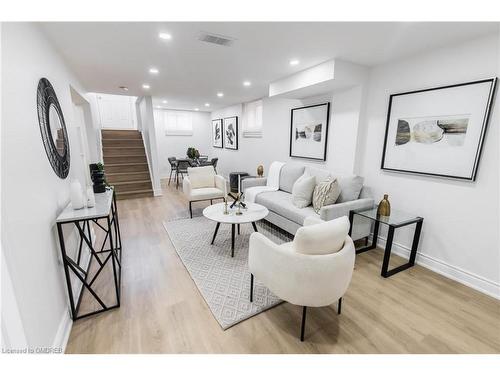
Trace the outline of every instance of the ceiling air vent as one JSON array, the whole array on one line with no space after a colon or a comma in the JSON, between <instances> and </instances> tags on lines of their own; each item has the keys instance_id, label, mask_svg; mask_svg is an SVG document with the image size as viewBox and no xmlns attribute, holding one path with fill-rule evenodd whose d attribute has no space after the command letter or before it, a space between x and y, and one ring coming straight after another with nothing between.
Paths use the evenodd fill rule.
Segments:
<instances>
[{"instance_id":1,"label":"ceiling air vent","mask_svg":"<svg viewBox=\"0 0 500 375\"><path fill-rule=\"evenodd\" d=\"M201 32L198 38L198 40L205 42L219 45L228 47L232 45L235 39L230 37L225 36L211 33L203 32Z\"/></svg>"}]
</instances>

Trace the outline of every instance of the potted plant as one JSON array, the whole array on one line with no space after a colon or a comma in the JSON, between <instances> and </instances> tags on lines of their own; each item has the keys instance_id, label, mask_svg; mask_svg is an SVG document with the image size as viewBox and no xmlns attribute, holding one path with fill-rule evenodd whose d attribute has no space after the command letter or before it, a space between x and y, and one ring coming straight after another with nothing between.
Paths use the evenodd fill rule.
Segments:
<instances>
[{"instance_id":1,"label":"potted plant","mask_svg":"<svg viewBox=\"0 0 500 375\"><path fill-rule=\"evenodd\" d=\"M187 157L191 159L198 159L200 155L199 151L195 148L193 147L189 147L187 150Z\"/></svg>"}]
</instances>

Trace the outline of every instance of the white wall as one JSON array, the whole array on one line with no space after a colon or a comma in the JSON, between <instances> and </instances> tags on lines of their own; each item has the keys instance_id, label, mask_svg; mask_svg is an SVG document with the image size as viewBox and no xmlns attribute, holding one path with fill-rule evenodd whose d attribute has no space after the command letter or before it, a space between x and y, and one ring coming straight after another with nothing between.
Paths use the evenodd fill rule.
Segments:
<instances>
[{"instance_id":1,"label":"white wall","mask_svg":"<svg viewBox=\"0 0 500 375\"><path fill-rule=\"evenodd\" d=\"M161 181L159 165L159 156L154 117L153 110L152 99L150 95L137 99L138 107L137 105L138 112L138 119L139 127L142 133L147 158L154 192L155 196L162 196L161 185Z\"/></svg>"},{"instance_id":2,"label":"white wall","mask_svg":"<svg viewBox=\"0 0 500 375\"><path fill-rule=\"evenodd\" d=\"M358 127L362 96L362 85L342 91L304 99L291 99L275 97L263 99L263 134L261 138L244 138L241 134L241 123L239 135L239 151L213 148L214 152L219 158L219 170L226 174L233 171L245 171L255 176L257 166L263 163L266 174L271 162L277 160L285 162L291 161L326 168L337 174L352 174L355 170L356 145L358 137ZM289 157L290 121L291 109L312 104L326 103L331 103L329 128L327 146L327 158L325 162ZM238 116L241 121L242 105L240 104L212 112L212 119L234 116Z\"/></svg>"},{"instance_id":3,"label":"white wall","mask_svg":"<svg viewBox=\"0 0 500 375\"><path fill-rule=\"evenodd\" d=\"M386 122L389 94L486 78L499 75L499 51L498 34L464 44L434 51L421 55L377 67L371 70L366 123L362 131L364 140L359 151L362 156L361 173L365 178L366 184L372 187L376 199L381 198L384 193L388 193L392 207L422 216L424 220L422 236L417 261L429 267L492 295L500 299L500 265L498 232L499 224L498 206L499 202L499 96L496 97L496 107L487 130L476 183L386 172L380 169ZM411 246L411 230L397 230L394 242L401 245L397 248L402 252Z\"/></svg>"},{"instance_id":4,"label":"white wall","mask_svg":"<svg viewBox=\"0 0 500 375\"><path fill-rule=\"evenodd\" d=\"M211 142L211 126L210 113L206 112L182 111L191 115L192 122L193 134L189 136L183 135L166 135L165 130L165 116L159 116L160 113L180 112L171 110L154 109L155 117L156 138L158 146L159 161L159 171L161 178L168 178L170 171L170 166L167 159L169 157L183 158L187 157L186 152L188 147L194 147L198 149L202 155L208 155L210 158L213 154Z\"/></svg>"},{"instance_id":5,"label":"white wall","mask_svg":"<svg viewBox=\"0 0 500 375\"><path fill-rule=\"evenodd\" d=\"M59 260L60 253L56 232L55 219L69 200L69 185L71 178L79 179L83 186L87 169L82 163L70 89L70 85L80 92L84 92L76 77L69 71L62 59L41 33L36 24L20 23L3 23L2 28L2 170L2 247L18 304L28 346L64 346L70 326L64 274ZM45 152L39 129L36 104L36 93L38 82L41 77L46 77L54 87L63 111L68 132L71 156L70 176L62 181L51 168ZM75 244L74 230L67 232L69 248Z\"/></svg>"}]
</instances>

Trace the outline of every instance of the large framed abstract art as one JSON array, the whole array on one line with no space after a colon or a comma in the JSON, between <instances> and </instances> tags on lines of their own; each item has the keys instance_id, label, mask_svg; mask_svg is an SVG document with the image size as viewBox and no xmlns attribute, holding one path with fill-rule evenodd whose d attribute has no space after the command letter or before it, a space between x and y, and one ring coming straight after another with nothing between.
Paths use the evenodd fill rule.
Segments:
<instances>
[{"instance_id":1,"label":"large framed abstract art","mask_svg":"<svg viewBox=\"0 0 500 375\"><path fill-rule=\"evenodd\" d=\"M232 116L234 117L225 118L223 124L224 135L223 138L224 148L234 150L238 150L238 116Z\"/></svg>"},{"instance_id":2,"label":"large framed abstract art","mask_svg":"<svg viewBox=\"0 0 500 375\"><path fill-rule=\"evenodd\" d=\"M294 157L326 161L328 129L329 122L330 102L314 105L291 109L290 149L289 156Z\"/></svg>"},{"instance_id":3,"label":"large framed abstract art","mask_svg":"<svg viewBox=\"0 0 500 375\"><path fill-rule=\"evenodd\" d=\"M390 95L381 168L384 170L475 181L496 86L497 78L476 81Z\"/></svg>"},{"instance_id":4,"label":"large framed abstract art","mask_svg":"<svg viewBox=\"0 0 500 375\"><path fill-rule=\"evenodd\" d=\"M212 139L213 147L220 148L224 147L223 146L223 132L222 119L214 119L216 120L212 120Z\"/></svg>"}]
</instances>

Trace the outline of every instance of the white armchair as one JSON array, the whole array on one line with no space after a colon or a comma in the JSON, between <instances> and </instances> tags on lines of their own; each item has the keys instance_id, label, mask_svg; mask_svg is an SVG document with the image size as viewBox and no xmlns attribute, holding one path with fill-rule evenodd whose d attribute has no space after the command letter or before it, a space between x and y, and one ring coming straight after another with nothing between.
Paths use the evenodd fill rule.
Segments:
<instances>
[{"instance_id":1,"label":"white armchair","mask_svg":"<svg viewBox=\"0 0 500 375\"><path fill-rule=\"evenodd\" d=\"M293 304L303 306L301 333L300 338L304 341L304 333L307 307L315 307L326 306L338 301L338 314L340 314L342 298L350 283L354 267L355 255L355 249L352 239L348 236L349 224L348 218L344 216L330 221L324 221L315 217L309 217L305 219L304 227L299 228L292 242L278 245L259 233L254 233L250 236L249 253L249 268L251 273L250 302L253 302L253 287L254 277L258 278L270 291L280 298Z\"/></svg>"},{"instance_id":2,"label":"white armchair","mask_svg":"<svg viewBox=\"0 0 500 375\"><path fill-rule=\"evenodd\" d=\"M192 202L210 200L211 204L213 199L225 199L224 194L224 185L226 184L226 180L221 175L216 175L213 166L207 166L203 167L187 168L188 176L183 179L183 191L189 202L190 217L192 218Z\"/></svg>"}]
</instances>

